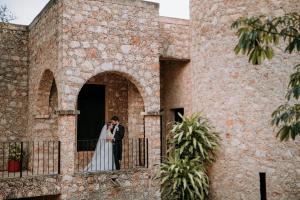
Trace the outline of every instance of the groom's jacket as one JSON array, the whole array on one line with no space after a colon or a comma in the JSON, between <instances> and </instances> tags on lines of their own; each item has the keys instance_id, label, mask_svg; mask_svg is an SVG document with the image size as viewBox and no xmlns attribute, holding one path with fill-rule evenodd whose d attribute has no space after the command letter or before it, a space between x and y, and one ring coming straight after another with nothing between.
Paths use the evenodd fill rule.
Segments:
<instances>
[{"instance_id":1,"label":"groom's jacket","mask_svg":"<svg viewBox=\"0 0 300 200\"><path fill-rule=\"evenodd\" d=\"M113 132L115 128L116 129L115 132L114 139L115 141L122 140L124 136L125 132L125 130L124 125L123 127L120 123L119 125L114 127Z\"/></svg>"}]
</instances>

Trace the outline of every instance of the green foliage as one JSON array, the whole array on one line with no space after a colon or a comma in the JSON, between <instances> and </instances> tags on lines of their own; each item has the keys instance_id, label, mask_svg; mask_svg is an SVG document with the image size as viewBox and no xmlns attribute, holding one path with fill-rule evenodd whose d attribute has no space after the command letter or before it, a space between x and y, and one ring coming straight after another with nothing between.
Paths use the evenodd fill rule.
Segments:
<instances>
[{"instance_id":1,"label":"green foliage","mask_svg":"<svg viewBox=\"0 0 300 200\"><path fill-rule=\"evenodd\" d=\"M276 126L280 127L280 129L277 134L277 138L278 136L282 142L284 140L286 141L291 137L294 141L296 137L300 132L300 120L299 122L300 116L300 104L296 104L292 105L285 104L280 106L273 112L272 117L272 125L276 125Z\"/></svg>"},{"instance_id":2,"label":"green foliage","mask_svg":"<svg viewBox=\"0 0 300 200\"><path fill-rule=\"evenodd\" d=\"M300 95L300 64L299 64L295 66L295 69L296 71L290 75L290 80L288 88L288 92L286 96L286 100L287 98L288 102L291 98L292 97L296 99L299 99Z\"/></svg>"},{"instance_id":3,"label":"green foliage","mask_svg":"<svg viewBox=\"0 0 300 200\"><path fill-rule=\"evenodd\" d=\"M261 63L266 59L271 59L274 53L273 52L272 45L278 45L281 38L287 43L285 51L289 53L300 50L300 15L297 13L290 13L280 17L268 17L264 16L245 18L241 18L235 21L232 25L232 29L237 29L236 33L239 38L239 41L234 50L236 54L243 53L241 54L249 56L249 61L256 65Z\"/></svg>"},{"instance_id":4,"label":"green foliage","mask_svg":"<svg viewBox=\"0 0 300 200\"><path fill-rule=\"evenodd\" d=\"M171 145L171 151L173 147L177 154L181 157L189 157L194 158L199 156L201 163L207 163L209 164L213 162L215 158L214 152L218 145L218 139L219 141L218 133L214 132L214 128L212 127L207 119L203 117L198 114L196 114L189 117L185 117L181 116L183 121L180 123L176 123L173 127L171 131L173 135L173 140L170 141Z\"/></svg>"},{"instance_id":5,"label":"green foliage","mask_svg":"<svg viewBox=\"0 0 300 200\"><path fill-rule=\"evenodd\" d=\"M162 189L162 194L164 199L187 199L185 200L194 199L204 199L208 195L209 183L208 177L205 169L203 165L199 164L200 160L197 158L190 160L187 158L181 159L183 158L174 157L176 158L171 158L165 163L161 164Z\"/></svg>"},{"instance_id":6,"label":"green foliage","mask_svg":"<svg viewBox=\"0 0 300 200\"><path fill-rule=\"evenodd\" d=\"M238 43L234 50L236 54L240 53L249 57L249 62L255 65L260 64L266 59L272 59L274 54L273 47L279 45L279 41L282 40L286 45L285 52L287 53L300 52L300 15L297 13L289 13L285 15L277 17L268 17L264 16L245 18L241 18L237 20L232 24L232 28L237 30L236 33L239 39ZM300 134L300 108L299 104L294 104L290 105L289 101L293 99L299 100L300 94L300 64L295 67L295 72L290 77L290 82L288 87L288 91L286 95L287 103L278 107L272 114L272 125L273 125L279 128L277 136L281 141L285 141L291 138L295 140L296 136Z\"/></svg>"},{"instance_id":7,"label":"green foliage","mask_svg":"<svg viewBox=\"0 0 300 200\"><path fill-rule=\"evenodd\" d=\"M20 144L10 144L9 151L9 160L20 160L21 158L21 148Z\"/></svg>"},{"instance_id":8,"label":"green foliage","mask_svg":"<svg viewBox=\"0 0 300 200\"><path fill-rule=\"evenodd\" d=\"M170 140L171 147L169 151L171 155L166 162L161 164L160 169L160 176L162 183L162 197L165 199L182 199L189 200L198 199L203 200L208 196L209 186L209 182L206 167L215 160L215 152L219 144L220 139L218 134L210 124L207 119L197 114L195 114L190 117L182 117L182 122L174 124L172 131L171 129L172 136Z\"/></svg>"}]
</instances>

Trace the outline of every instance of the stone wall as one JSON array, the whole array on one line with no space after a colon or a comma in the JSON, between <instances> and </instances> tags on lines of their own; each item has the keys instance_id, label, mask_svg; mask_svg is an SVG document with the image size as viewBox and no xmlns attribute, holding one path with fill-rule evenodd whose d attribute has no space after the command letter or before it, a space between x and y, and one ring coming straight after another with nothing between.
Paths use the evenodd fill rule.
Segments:
<instances>
[{"instance_id":1,"label":"stone wall","mask_svg":"<svg viewBox=\"0 0 300 200\"><path fill-rule=\"evenodd\" d=\"M290 11L300 11L300 2L296 0L282 1L270 1L250 0L240 1L226 0L222 1L212 0L191 0L192 47L191 54L191 59L193 78L193 99L194 111L202 111L213 123L221 134L222 144L217 161L210 171L212 183L212 199L245 199L250 200L259 199L259 172L266 172L267 182L267 191L268 199L284 199L295 200L300 198L299 177L299 138L295 141L279 142L275 137L275 130L270 125L271 114L277 106L283 103L289 76L293 67L300 60L294 55L282 54L283 48L276 48L274 60L266 62L261 66L255 66L248 64L246 56L236 56L233 51L234 46L238 41L230 27L231 23L240 16L249 15L249 16L265 14L278 15Z\"/></svg>"},{"instance_id":2,"label":"stone wall","mask_svg":"<svg viewBox=\"0 0 300 200\"><path fill-rule=\"evenodd\" d=\"M10 199L31 197L41 197L55 194L57 199L84 199L88 200L99 199L111 199L126 200L131 199L150 200L159 199L159 188L155 185L157 185L151 178L147 170L136 170L128 172L121 171L117 172L107 172L84 174L75 174L71 176L61 176L57 175L39 176L16 178L12 178L2 179L0 183L0 199ZM64 190L62 187L64 184Z\"/></svg>"},{"instance_id":3,"label":"stone wall","mask_svg":"<svg viewBox=\"0 0 300 200\"><path fill-rule=\"evenodd\" d=\"M190 58L190 31L189 20L179 19L164 17L160 17L160 24L159 22L160 30L160 53L161 59L174 59L189 60Z\"/></svg>"},{"instance_id":4,"label":"stone wall","mask_svg":"<svg viewBox=\"0 0 300 200\"><path fill-rule=\"evenodd\" d=\"M45 140L58 139L57 130L57 116L53 112L58 109L59 95L58 89L60 84L58 72L57 73L59 54L59 40L60 36L59 31L60 25L61 8L62 4L55 0L51 0L47 5L29 26L30 31L29 36L29 57L30 61L29 82L29 133L29 137L40 140Z\"/></svg>"},{"instance_id":5,"label":"stone wall","mask_svg":"<svg viewBox=\"0 0 300 200\"><path fill-rule=\"evenodd\" d=\"M156 187L149 174L147 171L139 170L141 171L123 172L115 172L105 173L76 175L67 178L71 179L71 184L68 185L68 193L60 195L64 199L86 199L90 200L95 199L109 199L126 200L130 199L145 200L150 200L159 199L159 188Z\"/></svg>"},{"instance_id":6,"label":"stone wall","mask_svg":"<svg viewBox=\"0 0 300 200\"><path fill-rule=\"evenodd\" d=\"M139 1L118 0L84 1L78 0L74 1L64 0L63 31L63 43L64 47L61 74L64 78L64 84L61 92L62 100L61 105L63 109L74 109L78 93L82 85L90 78L102 72L111 71L119 72L135 84L144 99L146 110L151 111L155 111L159 110L159 64L158 57L159 53L158 32L158 9L157 4Z\"/></svg>"},{"instance_id":7,"label":"stone wall","mask_svg":"<svg viewBox=\"0 0 300 200\"><path fill-rule=\"evenodd\" d=\"M63 110L75 110L78 94L82 86L92 77L104 72L114 72L119 74L126 78L136 86L143 99L146 112L157 113L160 107L159 64L159 28L158 5L154 3L126 0L104 0L94 1L72 0L65 0L63 3L64 12L62 18L62 42L63 50L61 55L60 78L61 82L58 83L59 99L59 108ZM74 167L69 164L74 157L73 153L75 137L69 132L76 132L75 126L67 127L66 123L72 123L76 120L75 116L62 116L59 120L59 128L62 142L68 145L61 147L70 153L62 156L65 157L63 165L67 165L70 173ZM157 119L149 119L149 123L153 123L153 126L158 126L157 130L153 128L144 134L149 138L149 154L154 158L158 158L160 154L159 151L159 123L155 123Z\"/></svg>"},{"instance_id":8,"label":"stone wall","mask_svg":"<svg viewBox=\"0 0 300 200\"><path fill-rule=\"evenodd\" d=\"M143 114L145 110L143 100L137 88L131 83L129 83L128 86L128 132L130 137L139 138L145 138L144 133L145 135L144 128L144 118Z\"/></svg>"},{"instance_id":9,"label":"stone wall","mask_svg":"<svg viewBox=\"0 0 300 200\"><path fill-rule=\"evenodd\" d=\"M25 137L27 131L28 97L28 30L26 26L14 25L0 24L0 103L0 142L19 140Z\"/></svg>"},{"instance_id":10,"label":"stone wall","mask_svg":"<svg viewBox=\"0 0 300 200\"><path fill-rule=\"evenodd\" d=\"M163 131L162 140L162 147L163 155L166 156L167 144L167 139L172 126L172 122L174 122L174 112L172 109L180 108L184 108L184 112L187 116L192 113L193 106L191 103L192 97L193 99L192 92L193 88L192 81L191 66L189 63L180 61L170 61L164 60L166 61L161 61L160 66L161 101L162 117L162 133Z\"/></svg>"},{"instance_id":11,"label":"stone wall","mask_svg":"<svg viewBox=\"0 0 300 200\"><path fill-rule=\"evenodd\" d=\"M51 175L47 176L35 176L31 177L15 178L11 178L1 179L0 184L0 199L16 199L20 198L33 197L51 195L56 195L60 194L61 189L60 185L60 181L61 179L59 176L55 175Z\"/></svg>"}]
</instances>

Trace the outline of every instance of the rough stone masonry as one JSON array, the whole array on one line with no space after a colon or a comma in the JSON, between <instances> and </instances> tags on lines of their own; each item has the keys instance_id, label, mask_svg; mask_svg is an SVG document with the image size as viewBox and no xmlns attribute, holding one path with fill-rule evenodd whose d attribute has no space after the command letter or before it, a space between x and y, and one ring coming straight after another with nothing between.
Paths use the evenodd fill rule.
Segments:
<instances>
[{"instance_id":1,"label":"rough stone masonry","mask_svg":"<svg viewBox=\"0 0 300 200\"><path fill-rule=\"evenodd\" d=\"M274 108L283 102L289 75L294 65L299 62L296 57L283 54L280 48L276 49L276 56L272 61L258 67L247 64L247 59L233 54L233 46L236 42L236 38L230 28L231 23L240 16L265 14L280 15L292 11L300 12L300 2L296 0L246 0L242 1L228 0L190 0L191 20L185 20L160 17L158 4L139 0L51 0L29 26L7 24L2 26L0 32L0 142L26 140L61 140L61 174L18 178L0 178L0 198L14 198L53 195L61 199L93 199L97 198L110 199L159 199L159 184L152 180L155 164L160 163L160 156L165 154L169 125L174 119L174 109L183 108L185 113L202 112L211 120L221 134L222 144L217 161L210 170L211 184L211 199L222 200L259 200L259 172L265 172L267 179L267 195L269 199L280 200L298 200L300 195L300 161L299 140L280 143L274 136L275 132L270 125L270 115ZM108 87L106 111L106 119L115 114L121 116L128 133L136 137L145 137L149 139L149 168L135 171L123 171L116 173L100 173L93 174L75 173L77 152L76 141L78 95L84 84L100 84ZM118 180L119 184L111 182L112 178ZM120 88L121 92L116 92L114 88ZM19 191L19 185L25 186Z\"/></svg>"}]
</instances>

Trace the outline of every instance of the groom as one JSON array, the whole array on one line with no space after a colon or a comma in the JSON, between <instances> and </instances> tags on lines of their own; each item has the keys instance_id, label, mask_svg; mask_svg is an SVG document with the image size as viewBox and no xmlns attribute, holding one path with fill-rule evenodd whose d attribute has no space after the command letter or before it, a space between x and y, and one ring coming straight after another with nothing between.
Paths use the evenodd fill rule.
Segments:
<instances>
[{"instance_id":1,"label":"groom","mask_svg":"<svg viewBox=\"0 0 300 200\"><path fill-rule=\"evenodd\" d=\"M122 159L122 140L124 136L125 130L124 126L123 126L119 123L119 119L117 116L113 116L111 119L113 126L112 132L114 136L112 141L113 147L113 152L115 163L115 165L117 170L120 170L120 162Z\"/></svg>"}]
</instances>

